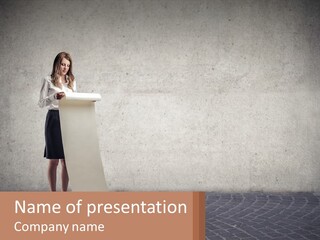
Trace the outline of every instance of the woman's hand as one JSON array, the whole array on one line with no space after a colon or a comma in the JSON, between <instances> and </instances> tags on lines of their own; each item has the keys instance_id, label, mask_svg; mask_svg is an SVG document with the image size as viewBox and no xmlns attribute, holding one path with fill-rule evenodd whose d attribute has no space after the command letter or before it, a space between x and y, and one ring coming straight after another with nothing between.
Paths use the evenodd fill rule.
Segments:
<instances>
[{"instance_id":1,"label":"woman's hand","mask_svg":"<svg viewBox=\"0 0 320 240\"><path fill-rule=\"evenodd\" d=\"M56 99L58 99L59 100L65 96L65 93L63 92L58 92L60 93L56 93Z\"/></svg>"}]
</instances>

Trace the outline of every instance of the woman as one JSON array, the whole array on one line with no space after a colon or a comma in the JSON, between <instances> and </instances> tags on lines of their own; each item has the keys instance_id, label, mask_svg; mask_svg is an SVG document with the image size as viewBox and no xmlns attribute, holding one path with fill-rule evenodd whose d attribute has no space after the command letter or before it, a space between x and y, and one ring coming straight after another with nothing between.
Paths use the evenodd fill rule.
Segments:
<instances>
[{"instance_id":1,"label":"woman","mask_svg":"<svg viewBox=\"0 0 320 240\"><path fill-rule=\"evenodd\" d=\"M76 91L76 84L72 70L72 60L70 54L61 51L54 60L52 72L50 76L44 78L42 84L40 94L39 105L41 108L46 107L48 108L45 125L45 146L44 157L49 159L48 178L51 191L56 191L56 174L58 165L60 159L62 168L61 174L62 182L62 191L67 191L69 179L65 160L60 127L59 108L59 100L65 96L65 92L69 92Z\"/></svg>"}]
</instances>

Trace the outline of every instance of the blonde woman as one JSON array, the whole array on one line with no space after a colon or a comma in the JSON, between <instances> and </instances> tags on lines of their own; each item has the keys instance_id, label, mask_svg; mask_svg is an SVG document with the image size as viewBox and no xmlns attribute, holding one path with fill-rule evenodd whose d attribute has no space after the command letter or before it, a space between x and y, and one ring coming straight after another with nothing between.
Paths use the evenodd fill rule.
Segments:
<instances>
[{"instance_id":1,"label":"blonde woman","mask_svg":"<svg viewBox=\"0 0 320 240\"><path fill-rule=\"evenodd\" d=\"M48 111L45 123L45 146L44 157L49 160L48 174L48 178L51 191L56 191L56 178L57 168L60 160L62 168L61 173L62 187L62 191L67 191L69 180L65 159L61 134L59 111L59 100L65 96L65 92L71 92L76 91L76 84L74 76L72 72L72 60L70 54L61 51L54 60L53 67L51 75L46 77L43 79L40 93L39 106L42 108L47 107Z\"/></svg>"}]
</instances>

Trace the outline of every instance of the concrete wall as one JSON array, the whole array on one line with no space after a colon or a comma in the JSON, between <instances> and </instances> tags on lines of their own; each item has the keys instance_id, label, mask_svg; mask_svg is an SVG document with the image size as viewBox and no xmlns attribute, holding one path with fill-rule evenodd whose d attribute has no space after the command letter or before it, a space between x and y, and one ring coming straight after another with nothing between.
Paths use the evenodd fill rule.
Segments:
<instances>
[{"instance_id":1,"label":"concrete wall","mask_svg":"<svg viewBox=\"0 0 320 240\"><path fill-rule=\"evenodd\" d=\"M179 190L232 191L320 191L320 80L320 1L287 1L150 0L62 1L8 1L0 0L0 46L1 116L0 120L1 134L0 146L1 154L0 190L46 191L48 187L46 176L47 160L43 159L45 109L39 109L37 105L42 78L50 72L54 57L61 51L70 52L73 57L75 74L80 92L97 92L102 94L102 101L97 103L97 116L101 153L109 190Z\"/></svg>"}]
</instances>

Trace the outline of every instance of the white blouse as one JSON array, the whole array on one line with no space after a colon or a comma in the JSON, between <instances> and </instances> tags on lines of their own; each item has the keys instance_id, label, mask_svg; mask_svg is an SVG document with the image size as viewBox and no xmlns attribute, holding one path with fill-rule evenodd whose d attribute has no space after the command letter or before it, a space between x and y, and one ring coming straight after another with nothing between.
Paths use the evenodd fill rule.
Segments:
<instances>
[{"instance_id":1,"label":"white blouse","mask_svg":"<svg viewBox=\"0 0 320 240\"><path fill-rule=\"evenodd\" d=\"M40 108L47 107L49 111L50 110L58 110L59 108L59 100L55 98L57 93L62 92L72 92L72 91L69 87L68 89L67 83L63 83L62 88L60 88L54 85L51 80L51 76L48 76L44 78L42 82L42 86L40 92L40 96L38 104ZM73 85L74 93L76 90L76 82L74 81Z\"/></svg>"}]
</instances>

